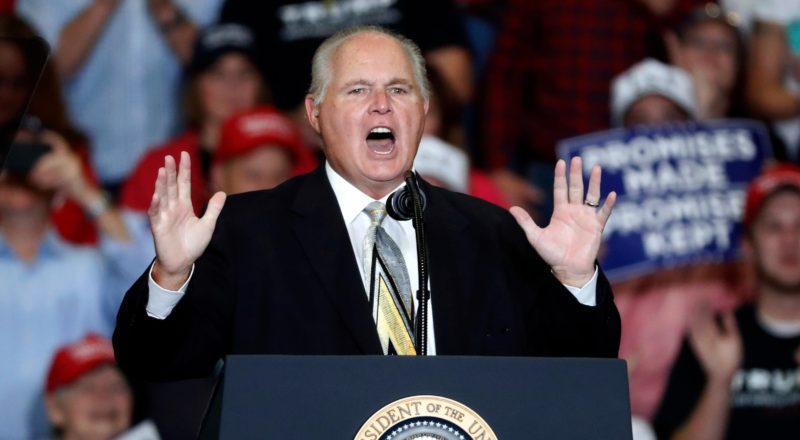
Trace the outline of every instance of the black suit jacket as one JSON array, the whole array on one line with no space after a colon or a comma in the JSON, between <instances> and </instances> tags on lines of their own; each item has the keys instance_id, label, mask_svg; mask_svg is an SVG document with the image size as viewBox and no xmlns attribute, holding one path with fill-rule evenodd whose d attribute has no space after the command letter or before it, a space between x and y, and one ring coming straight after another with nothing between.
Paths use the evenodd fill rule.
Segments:
<instances>
[{"instance_id":1,"label":"black suit jacket","mask_svg":"<svg viewBox=\"0 0 800 440\"><path fill-rule=\"evenodd\" d=\"M323 166L313 173L295 178L272 190L255 192L229 197L219 219L211 243L197 263L186 294L165 321L149 318L145 311L148 295L146 271L127 293L118 314L114 343L118 362L128 372L151 379L167 379L207 374L224 354L382 354L369 304L341 212ZM429 248L432 304L437 355L617 356L621 324L607 280L600 274L596 307L583 306L561 285L526 240L522 230L507 211L478 199L422 184L430 199L424 216Z\"/></svg>"}]
</instances>

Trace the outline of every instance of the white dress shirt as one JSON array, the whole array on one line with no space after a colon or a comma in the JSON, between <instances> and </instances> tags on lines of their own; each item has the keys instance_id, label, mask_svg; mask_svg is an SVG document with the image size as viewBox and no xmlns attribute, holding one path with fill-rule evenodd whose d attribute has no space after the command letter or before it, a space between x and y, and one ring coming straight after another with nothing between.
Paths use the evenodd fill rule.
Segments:
<instances>
[{"instance_id":1,"label":"white dress shirt","mask_svg":"<svg viewBox=\"0 0 800 440\"><path fill-rule=\"evenodd\" d=\"M363 209L375 200L362 192L342 177L326 162L325 169L329 181L336 197L346 225L353 250L363 281L363 243L371 221ZM382 226L399 247L407 266L412 291L416 292L419 284L415 232L411 221L398 221L388 216L383 221ZM149 295L146 310L151 318L166 319L185 292L192 274L180 289L172 291L162 288L152 279L152 266L149 281ZM596 303L597 268L592 278L584 287L564 286L583 304L593 307ZM428 300L428 355L436 355L436 348L431 301L436 293L431 291L431 296ZM385 204L388 195L379 200ZM369 286L365 286L365 296ZM430 275L428 283L430 290ZM397 187L403 187L404 183Z\"/></svg>"}]
</instances>

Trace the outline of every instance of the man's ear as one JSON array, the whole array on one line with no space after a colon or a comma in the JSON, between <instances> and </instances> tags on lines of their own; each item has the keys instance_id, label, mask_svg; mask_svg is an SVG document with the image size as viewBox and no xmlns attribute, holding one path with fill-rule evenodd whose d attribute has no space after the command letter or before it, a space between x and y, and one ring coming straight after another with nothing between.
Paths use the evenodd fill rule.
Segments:
<instances>
[{"instance_id":1,"label":"man's ear","mask_svg":"<svg viewBox=\"0 0 800 440\"><path fill-rule=\"evenodd\" d=\"M57 396L53 393L48 393L45 397L45 406L46 410L50 423L54 426L59 427L63 427L66 421L66 416L62 408Z\"/></svg>"},{"instance_id":2,"label":"man's ear","mask_svg":"<svg viewBox=\"0 0 800 440\"><path fill-rule=\"evenodd\" d=\"M314 101L314 99L311 95L307 95L305 99L305 103L306 117L310 124L314 129L318 133L320 133L319 122L319 108Z\"/></svg>"},{"instance_id":3,"label":"man's ear","mask_svg":"<svg viewBox=\"0 0 800 440\"><path fill-rule=\"evenodd\" d=\"M424 112L426 116L428 113L430 101L429 99L425 99L424 102Z\"/></svg>"}]
</instances>

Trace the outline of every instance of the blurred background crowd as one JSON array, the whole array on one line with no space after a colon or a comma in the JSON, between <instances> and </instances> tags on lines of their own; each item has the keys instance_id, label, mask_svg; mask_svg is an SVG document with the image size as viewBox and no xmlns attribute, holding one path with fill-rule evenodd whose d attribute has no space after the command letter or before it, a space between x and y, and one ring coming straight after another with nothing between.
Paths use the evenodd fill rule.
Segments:
<instances>
[{"instance_id":1,"label":"blurred background crowd","mask_svg":"<svg viewBox=\"0 0 800 440\"><path fill-rule=\"evenodd\" d=\"M377 23L414 39L425 55L434 94L415 168L431 182L505 206L520 205L544 221L550 216L556 144L562 139L611 128L744 117L763 121L769 129L774 158L748 193L740 262L693 264L615 283L615 297L624 323L620 356L628 361L636 438L800 438L800 167L800 0L731 0L713 3L697 0L276 0L2 0L0 6L0 99L0 123L22 110L34 85L28 71L35 62L16 39L40 36L50 44L51 53L14 144L27 146L26 160L10 163L0 178L0 351L7 359L0 368L0 438L112 438L145 419L153 419L163 438L190 437L208 397L209 381L164 385L133 383L119 373L107 346L122 295L154 257L146 215L164 156L187 151L191 160L193 205L199 214L210 195L219 190L230 194L272 187L293 176L313 169L323 160L319 139L304 119L303 101L310 81L310 58L319 43L342 27ZM153 424L138 425L142 439L157 435ZM765 382L774 395L743 393Z\"/></svg>"}]
</instances>

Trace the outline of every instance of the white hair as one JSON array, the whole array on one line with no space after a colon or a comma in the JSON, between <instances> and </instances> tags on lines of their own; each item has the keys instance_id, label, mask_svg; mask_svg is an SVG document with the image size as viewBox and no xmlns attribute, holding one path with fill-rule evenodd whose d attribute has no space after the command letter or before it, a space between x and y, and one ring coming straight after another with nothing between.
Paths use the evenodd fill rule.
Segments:
<instances>
[{"instance_id":1,"label":"white hair","mask_svg":"<svg viewBox=\"0 0 800 440\"><path fill-rule=\"evenodd\" d=\"M427 101L430 96L430 87L428 82L424 58L419 47L410 39L379 26L358 26L347 28L337 32L325 40L315 51L312 61L311 84L308 92L313 98L315 105L319 105L326 96L331 77L331 59L334 52L345 42L355 36L370 33L375 33L387 36L397 42L404 50L412 66L415 80L422 98Z\"/></svg>"}]
</instances>

